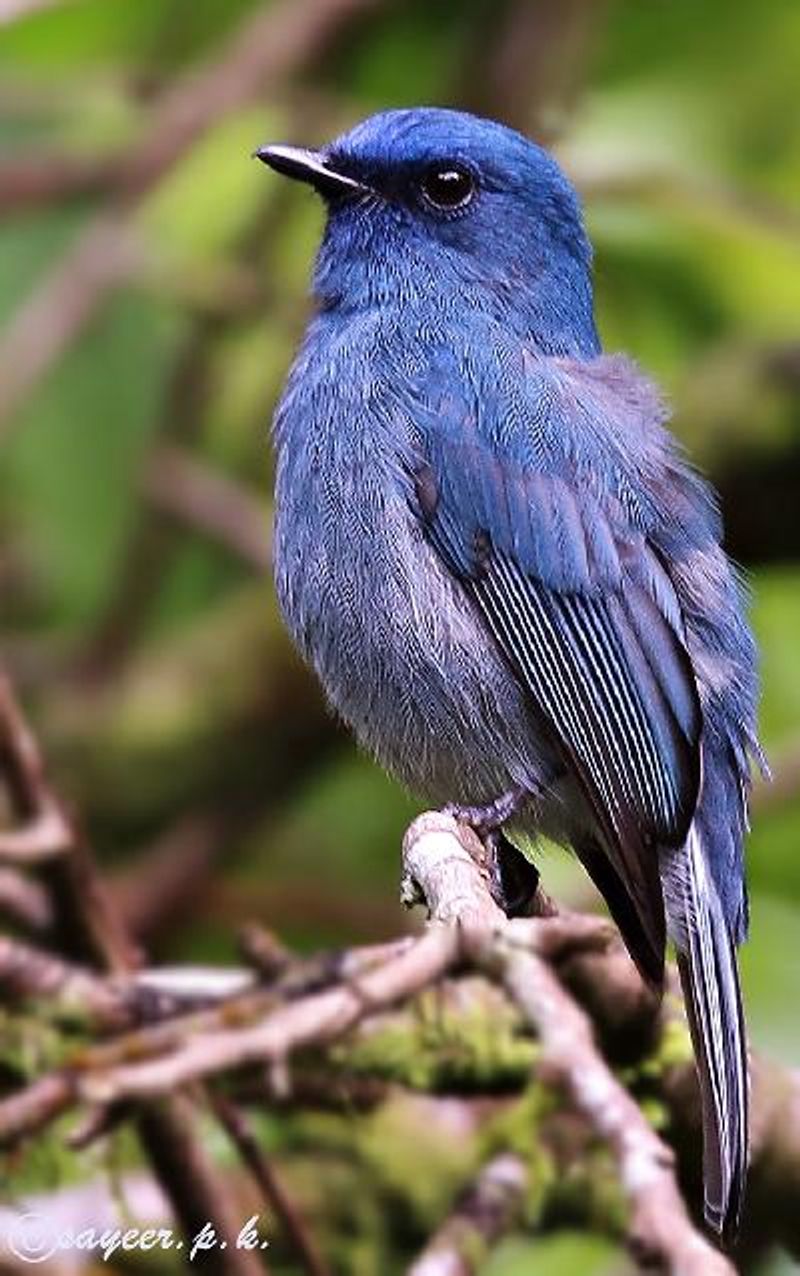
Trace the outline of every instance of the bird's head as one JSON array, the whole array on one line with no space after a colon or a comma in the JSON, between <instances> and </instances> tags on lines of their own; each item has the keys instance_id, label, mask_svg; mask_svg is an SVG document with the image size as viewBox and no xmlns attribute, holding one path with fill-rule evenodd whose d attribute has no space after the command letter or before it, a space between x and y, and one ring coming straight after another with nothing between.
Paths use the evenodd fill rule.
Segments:
<instances>
[{"instance_id":1,"label":"bird's head","mask_svg":"<svg viewBox=\"0 0 800 1276\"><path fill-rule=\"evenodd\" d=\"M322 307L356 309L379 305L471 306L494 313L544 348L556 353L593 354L598 346L592 315L591 252L575 191L549 153L520 134L496 122L449 110L421 108L386 112L371 117L318 152L280 145L263 146L255 154L276 171L312 185L327 203L328 220L315 275L315 292Z\"/></svg>"}]
</instances>

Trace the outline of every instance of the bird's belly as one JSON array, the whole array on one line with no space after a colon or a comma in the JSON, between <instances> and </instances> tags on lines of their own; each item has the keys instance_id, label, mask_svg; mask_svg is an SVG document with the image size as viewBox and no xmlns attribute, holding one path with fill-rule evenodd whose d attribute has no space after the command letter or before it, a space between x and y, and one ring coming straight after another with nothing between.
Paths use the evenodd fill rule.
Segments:
<instances>
[{"instance_id":1,"label":"bird's belly","mask_svg":"<svg viewBox=\"0 0 800 1276\"><path fill-rule=\"evenodd\" d=\"M298 646L316 670L331 704L353 729L360 743L411 790L432 801L487 802L515 784L541 792L557 766L538 736L537 725L521 689L459 583L448 575L404 501L384 497L373 506L352 507L326 521L317 502L313 529L308 526L308 508L279 510L276 526L276 582L283 613Z\"/></svg>"}]
</instances>

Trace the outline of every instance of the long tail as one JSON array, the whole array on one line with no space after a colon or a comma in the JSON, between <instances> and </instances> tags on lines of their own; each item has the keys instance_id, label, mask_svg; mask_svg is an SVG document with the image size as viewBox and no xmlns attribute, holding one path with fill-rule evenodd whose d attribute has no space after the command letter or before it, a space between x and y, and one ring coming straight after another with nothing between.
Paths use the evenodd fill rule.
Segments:
<instances>
[{"instance_id":1,"label":"long tail","mask_svg":"<svg viewBox=\"0 0 800 1276\"><path fill-rule=\"evenodd\" d=\"M749 1107L747 1049L736 956L736 947L716 889L708 873L699 831L694 825L681 852L665 859L662 876L669 932L678 950L678 964L700 1080L704 1137L705 1218L710 1227L730 1241L736 1237L747 1175L749 1132Z\"/></svg>"}]
</instances>

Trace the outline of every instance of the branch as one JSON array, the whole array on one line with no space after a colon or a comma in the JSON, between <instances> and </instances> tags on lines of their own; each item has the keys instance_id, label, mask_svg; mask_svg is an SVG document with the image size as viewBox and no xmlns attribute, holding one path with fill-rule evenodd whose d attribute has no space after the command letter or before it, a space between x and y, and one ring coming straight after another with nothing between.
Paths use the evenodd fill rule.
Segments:
<instances>
[{"instance_id":1,"label":"branch","mask_svg":"<svg viewBox=\"0 0 800 1276\"><path fill-rule=\"evenodd\" d=\"M620 1182L630 1206L629 1243L641 1264L659 1261L666 1270L727 1274L732 1269L693 1228L675 1182L673 1154L657 1136L596 1049L590 1022L545 961L583 941L595 946L608 940L607 926L583 918L576 938L566 917L507 923L489 894L485 858L474 835L443 814L427 814L412 824L404 843L407 894L412 883L432 904L437 924L408 946L390 949L385 960L375 967L383 952L370 952L333 970L343 981L321 992L304 991L330 966L322 959L298 973L282 975L285 994L297 997L262 1014L257 999L249 1005L252 1022L242 1022L243 1012L206 1012L175 1023L156 1025L85 1050L63 1100L107 1107L160 1096L188 1083L252 1063L280 1065L295 1051L337 1040L366 1018L408 999L468 958L492 978L500 980L538 1037L541 1050L540 1071L554 1079L615 1155ZM7 1125L8 1115L0 1105L0 1126Z\"/></svg>"},{"instance_id":2,"label":"branch","mask_svg":"<svg viewBox=\"0 0 800 1276\"><path fill-rule=\"evenodd\" d=\"M30 155L26 153L0 163L0 215L17 214L22 210L66 198L82 196L104 190L113 185L125 161L122 155L99 157L58 153Z\"/></svg>"},{"instance_id":3,"label":"branch","mask_svg":"<svg viewBox=\"0 0 800 1276\"><path fill-rule=\"evenodd\" d=\"M648 1123L636 1103L618 1081L596 1048L590 1021L539 957L510 949L501 957L504 984L537 1034L542 1050L540 1068L563 1089L614 1153L621 1184L629 1205L628 1240L633 1255L645 1270L658 1263L666 1272L681 1272L688 1276L723 1276L734 1269L693 1227L676 1182L674 1155ZM489 950L484 959L494 965L498 956Z\"/></svg>"},{"instance_id":4,"label":"branch","mask_svg":"<svg viewBox=\"0 0 800 1276\"><path fill-rule=\"evenodd\" d=\"M196 1254L191 1264L216 1276L268 1276L268 1269L260 1253L237 1247L235 1241L242 1223L224 1178L211 1161L203 1141L196 1132L197 1116L186 1096L181 1094L145 1108L138 1119L138 1131L157 1178L172 1206L186 1236L195 1236L211 1224L216 1237L226 1242L210 1251Z\"/></svg>"},{"instance_id":5,"label":"branch","mask_svg":"<svg viewBox=\"0 0 800 1276\"><path fill-rule=\"evenodd\" d=\"M600 1054L586 1005L612 1058L615 1042L626 1042L627 1060L647 1060L675 1009L660 1006L644 987L607 922L569 913L508 922L491 898L485 848L471 832L441 813L427 813L412 824L404 841L404 895L427 902L433 923L421 937L297 960L269 935L249 933L245 948L254 970L134 969L130 940L103 888L87 844L70 823L70 850L47 866L52 901L68 921L66 957L54 957L9 939L0 946L0 976L17 996L35 996L57 1013L76 1006L104 1039L84 1046L62 1067L0 1102L0 1141L12 1142L51 1123L58 1114L84 1105L90 1116L74 1137L82 1144L132 1114L139 1123L151 1163L169 1190L186 1230L213 1198L220 1235L232 1216L224 1182L211 1181L211 1166L191 1139L188 1107L174 1089L232 1072L233 1093L254 1095L251 1064L260 1074L259 1096L264 1094L264 1063L285 1097L289 1092L288 1061L301 1050L360 1077L359 1046L384 1029L418 1044L416 994L435 984L440 1007L451 997L458 1015L469 983L482 1006L506 1008L504 1032L514 1041L523 1022L538 1040L534 1064L539 1082L556 1082L574 1111L611 1152L629 1209L627 1238L639 1264L688 1273L730 1273L730 1266L693 1227L677 1187L673 1157ZM754 1070L754 1192L756 1205L770 1198L757 1239L796 1242L791 1192L779 1192L775 1183L795 1182L791 1166L800 1164L800 1128L797 1078L759 1064ZM493 1196L496 1174L487 1168L419 1260L441 1264L470 1236L488 1246L515 1224L517 1187ZM44 783L42 760L6 682L0 701L0 736L17 816L28 813ZM284 1219L310 1271L322 1271L303 1224L237 1113L223 1102L215 1108L253 1174ZM698 1143L696 1075L688 1061L657 1075L679 1135L682 1121L694 1152ZM326 1056L323 1049L364 1026L356 1041ZM379 1081L403 1074L397 1067L377 1071ZM380 1098L380 1087L362 1096L367 1105ZM80 955L102 967L99 972L80 964ZM482 977L456 978L473 968Z\"/></svg>"},{"instance_id":6,"label":"branch","mask_svg":"<svg viewBox=\"0 0 800 1276\"><path fill-rule=\"evenodd\" d=\"M330 1269L319 1252L301 1214L284 1189L280 1179L262 1150L249 1124L239 1109L221 1094L212 1096L214 1111L263 1194L266 1202L280 1221L291 1240L305 1269L310 1276L331 1276Z\"/></svg>"},{"instance_id":7,"label":"branch","mask_svg":"<svg viewBox=\"0 0 800 1276\"><path fill-rule=\"evenodd\" d=\"M79 1015L100 1028L119 1028L130 1022L130 1015L125 1012L124 1000L113 986L89 970L10 938L0 936L0 990L9 998L43 998L49 1011L55 1007L69 1016Z\"/></svg>"},{"instance_id":8,"label":"branch","mask_svg":"<svg viewBox=\"0 0 800 1276\"><path fill-rule=\"evenodd\" d=\"M16 808L24 823L19 829L0 830L0 858L15 863L36 863L64 854L72 844L72 831L59 802L46 780L44 765L37 743L15 701L9 681L0 670L0 773L4 773Z\"/></svg>"},{"instance_id":9,"label":"branch","mask_svg":"<svg viewBox=\"0 0 800 1276\"><path fill-rule=\"evenodd\" d=\"M38 882L25 877L21 872L11 868L0 868L0 912L9 916L16 922L33 931L44 931L52 924L53 914L47 893Z\"/></svg>"},{"instance_id":10,"label":"branch","mask_svg":"<svg viewBox=\"0 0 800 1276\"><path fill-rule=\"evenodd\" d=\"M104 1047L91 1048L82 1055L83 1070L77 1081L78 1094L87 1102L105 1104L127 1099L140 1099L164 1094L178 1086L252 1063L281 1064L296 1050L325 1044L342 1036L368 1015L397 1004L438 979L455 964L460 952L459 935L453 928L431 930L399 956L367 974L323 992L306 996L280 1007L254 1023L239 1027L216 1026L201 1034L188 1033L163 1057L130 1061L135 1043L122 1037ZM147 1037L138 1034L139 1048L147 1045Z\"/></svg>"},{"instance_id":11,"label":"branch","mask_svg":"<svg viewBox=\"0 0 800 1276\"><path fill-rule=\"evenodd\" d=\"M195 1134L182 1095L168 1097L159 1105L143 1106L137 1121L138 1132L153 1168L188 1236L196 1233L205 1225L211 1225L219 1237L236 1236L235 1212L225 1180L216 1171ZM64 823L70 837L67 854L51 863L49 881L53 901L69 926L73 944L79 953L86 951L110 974L132 975L137 953L99 878L91 851L74 824ZM3 761L9 774L11 793L22 816L46 794L42 758L7 680L0 679L0 738L5 744ZM77 1096L74 1073L62 1068L5 1101L6 1130L21 1132L45 1123L70 1106ZM264 1269L254 1254L229 1244L206 1263L222 1276L255 1276ZM78 983L85 997L95 999L101 986L62 964L55 974L61 993ZM54 976L53 965L39 963L38 978L48 983ZM31 977L30 953L25 977L17 970L17 983ZM13 946L5 953L12 967L15 954Z\"/></svg>"},{"instance_id":12,"label":"branch","mask_svg":"<svg viewBox=\"0 0 800 1276\"><path fill-rule=\"evenodd\" d=\"M408 1276L474 1276L482 1267L486 1251L501 1237L511 1231L520 1218L528 1183L528 1168L518 1156L510 1153L500 1153L483 1168L475 1182L462 1197L453 1212L437 1231L408 1271Z\"/></svg>"},{"instance_id":13,"label":"branch","mask_svg":"<svg viewBox=\"0 0 800 1276\"><path fill-rule=\"evenodd\" d=\"M143 260L135 228L125 220L104 211L87 223L72 246L38 285L11 318L0 341L0 438L10 427L14 414L49 369L89 323L110 291L137 271Z\"/></svg>"},{"instance_id":14,"label":"branch","mask_svg":"<svg viewBox=\"0 0 800 1276\"><path fill-rule=\"evenodd\" d=\"M161 444L153 448L144 477L144 490L147 497L156 508L223 545L260 575L270 569L272 558L269 531L270 517L265 504L241 485L176 445Z\"/></svg>"}]
</instances>

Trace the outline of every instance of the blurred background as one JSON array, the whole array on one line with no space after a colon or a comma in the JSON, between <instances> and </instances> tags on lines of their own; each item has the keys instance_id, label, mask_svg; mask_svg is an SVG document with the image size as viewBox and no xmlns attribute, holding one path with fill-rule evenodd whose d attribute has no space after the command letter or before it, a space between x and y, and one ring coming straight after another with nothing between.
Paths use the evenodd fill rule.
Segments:
<instances>
[{"instance_id":1,"label":"blurred background","mask_svg":"<svg viewBox=\"0 0 800 1276\"><path fill-rule=\"evenodd\" d=\"M363 758L324 710L317 687L294 658L276 612L270 576L270 415L307 316L306 284L323 214L312 193L270 175L249 156L265 140L319 144L378 108L425 103L464 107L501 118L552 146L582 194L595 247L598 323L606 348L628 350L667 390L679 435L722 492L730 552L747 572L763 662L762 732L777 782L757 791L749 852L753 929L742 963L754 1043L789 1064L800 1061L800 504L800 7L795 0L670 0L669 4L622 0L393 0L0 0L0 655L31 715L58 784L78 809L129 922L157 960L235 960L237 927L255 917L301 948L385 938L410 924L397 903L398 842L417 805ZM430 1204L385 1166L365 1135L359 1155L375 1163L374 1196L353 1207L339 1261L343 1272L394 1271ZM619 1256L605 1241L554 1233L549 1250L511 1242L494 1257L491 1275L621 1271ZM587 904L588 886L560 852L546 850L542 870L550 893ZM24 1168L28 1187L83 1171L54 1154ZM329 1130L322 1142L333 1165L338 1137ZM301 1138L275 1124L274 1143Z\"/></svg>"}]
</instances>

